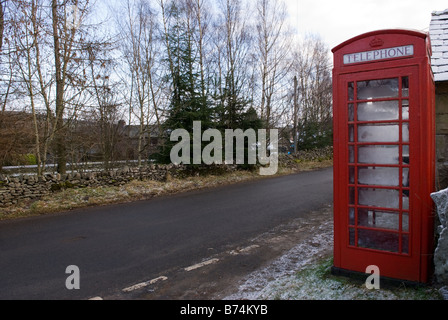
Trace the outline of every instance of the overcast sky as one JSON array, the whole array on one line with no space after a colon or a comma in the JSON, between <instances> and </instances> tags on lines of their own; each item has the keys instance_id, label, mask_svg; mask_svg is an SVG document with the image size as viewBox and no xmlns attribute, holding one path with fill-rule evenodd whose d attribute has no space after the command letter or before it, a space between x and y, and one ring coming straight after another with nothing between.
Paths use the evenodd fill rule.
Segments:
<instances>
[{"instance_id":1,"label":"overcast sky","mask_svg":"<svg viewBox=\"0 0 448 320\"><path fill-rule=\"evenodd\" d=\"M323 40L327 43L330 49L343 42L353 37L366 32L382 29L401 28L421 30L428 31L432 12L448 9L448 0L442 0L327 0L284 0L287 4L292 26L295 27L300 34L312 33L320 35Z\"/></svg>"}]
</instances>

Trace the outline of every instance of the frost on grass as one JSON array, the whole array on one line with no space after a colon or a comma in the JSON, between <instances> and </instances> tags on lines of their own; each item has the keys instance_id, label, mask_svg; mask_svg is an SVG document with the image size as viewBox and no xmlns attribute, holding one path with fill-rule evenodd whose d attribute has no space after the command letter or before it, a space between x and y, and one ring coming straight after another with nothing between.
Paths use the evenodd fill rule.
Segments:
<instances>
[{"instance_id":1,"label":"frost on grass","mask_svg":"<svg viewBox=\"0 0 448 320\"><path fill-rule=\"evenodd\" d=\"M295 277L296 272L315 261L323 256L327 248L332 247L333 238L332 229L332 221L328 221L315 228L310 232L312 237L290 249L287 253L275 260L268 266L254 272L249 275L237 292L225 298L233 300L238 299L248 299L252 300L261 299L273 299L279 286L283 287L286 291L291 284L288 279Z\"/></svg>"},{"instance_id":2,"label":"frost on grass","mask_svg":"<svg viewBox=\"0 0 448 320\"><path fill-rule=\"evenodd\" d=\"M333 247L332 221L328 221L310 231L312 236L294 247L285 254L267 266L250 274L239 287L237 292L226 297L225 300L237 300L241 299L258 300L386 300L416 300L441 299L440 293L433 287L414 288L410 287L382 288L378 290L366 288L365 283L352 281L347 278L332 275L330 269L333 264L332 257L328 255L328 249Z\"/></svg>"}]
</instances>

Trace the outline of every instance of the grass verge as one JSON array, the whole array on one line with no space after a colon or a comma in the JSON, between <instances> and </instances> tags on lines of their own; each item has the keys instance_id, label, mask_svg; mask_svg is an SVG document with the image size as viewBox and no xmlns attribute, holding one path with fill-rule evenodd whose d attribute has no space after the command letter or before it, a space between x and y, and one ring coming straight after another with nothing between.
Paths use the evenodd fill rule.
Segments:
<instances>
[{"instance_id":1,"label":"grass verge","mask_svg":"<svg viewBox=\"0 0 448 320\"><path fill-rule=\"evenodd\" d=\"M43 197L39 200L31 201L22 201L17 204L4 208L0 208L0 220L13 219L47 214L66 211L79 208L149 199L153 197L177 193L192 190L223 185L264 178L269 176L260 176L257 171L237 171L218 175L195 176L179 179L173 178L168 181L164 182L150 180L140 181L134 180L122 186L103 187L74 189L64 189ZM303 171L309 171L328 167L332 165L332 160L326 160L324 161L314 161L302 162L294 167L284 167L280 166L276 176L291 174Z\"/></svg>"},{"instance_id":2,"label":"grass verge","mask_svg":"<svg viewBox=\"0 0 448 320\"><path fill-rule=\"evenodd\" d=\"M331 257L323 260L316 264L311 265L301 270L294 275L280 281L274 282L266 292L262 298L267 299L296 300L444 300L436 287L431 286L411 287L400 286L394 287L389 286L385 287L380 286L380 289L367 289L364 282L354 281L342 276L336 276L331 273L330 269L333 264L333 258Z\"/></svg>"}]
</instances>

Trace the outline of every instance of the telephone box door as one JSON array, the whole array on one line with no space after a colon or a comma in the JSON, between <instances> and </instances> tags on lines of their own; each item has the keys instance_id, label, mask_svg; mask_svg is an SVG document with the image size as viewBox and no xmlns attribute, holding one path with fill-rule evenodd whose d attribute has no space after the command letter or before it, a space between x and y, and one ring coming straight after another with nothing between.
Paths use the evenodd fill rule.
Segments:
<instances>
[{"instance_id":1,"label":"telephone box door","mask_svg":"<svg viewBox=\"0 0 448 320\"><path fill-rule=\"evenodd\" d=\"M418 186L418 168L410 166L417 151L412 146L418 144L419 134L412 128L418 128L418 116L412 112L418 108L419 94L418 67L404 67L387 70L364 72L342 75L339 84L345 88L338 88L340 94L339 98L344 100L345 107L337 111L345 114L334 115L339 119L337 126L339 134L344 133L339 142L347 145L339 149L348 151L340 155L342 163L347 163L345 175L347 181L341 181L339 195L346 195L338 200L339 208L346 208L345 219L339 219L338 233L334 236L340 237L339 256L334 258L343 261L343 268L364 272L368 265L377 265L380 270L391 277L413 280L419 279L420 253L420 212L413 210L412 194Z\"/></svg>"}]
</instances>

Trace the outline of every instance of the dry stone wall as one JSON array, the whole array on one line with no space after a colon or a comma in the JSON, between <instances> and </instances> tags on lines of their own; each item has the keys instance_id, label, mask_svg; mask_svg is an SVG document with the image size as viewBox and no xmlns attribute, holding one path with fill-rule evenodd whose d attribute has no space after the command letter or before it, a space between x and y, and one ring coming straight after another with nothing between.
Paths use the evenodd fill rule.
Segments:
<instances>
[{"instance_id":1,"label":"dry stone wall","mask_svg":"<svg viewBox=\"0 0 448 320\"><path fill-rule=\"evenodd\" d=\"M235 166L217 166L197 167L191 170L191 167L170 165L150 165L142 167L127 167L106 171L95 171L68 173L63 175L59 174L46 174L42 176L30 175L9 176L0 174L0 207L3 207L15 204L19 201L38 199L43 196L69 188L79 188L109 186L119 186L127 183L133 180L150 180L163 181L172 177L178 177L201 173L207 171L217 170L221 172L235 170Z\"/></svg>"},{"instance_id":2,"label":"dry stone wall","mask_svg":"<svg viewBox=\"0 0 448 320\"><path fill-rule=\"evenodd\" d=\"M210 173L219 174L238 170L238 165L198 165L194 166L169 164L165 165L159 165L153 164L140 167L134 167L126 166L106 171L99 168L66 174L48 173L41 176L25 174L15 175L0 174L0 207L10 206L24 200L34 200L58 191L69 188L79 188L109 186L118 186L123 185L133 180L150 180L163 181L172 177L176 178L194 175L201 175ZM300 161L319 161L332 158L333 150L331 146L320 149L305 151L299 151L296 155L279 154L279 166L296 168L300 166Z\"/></svg>"}]
</instances>

